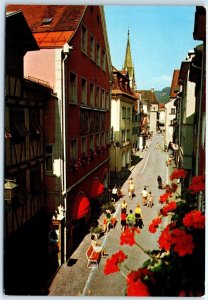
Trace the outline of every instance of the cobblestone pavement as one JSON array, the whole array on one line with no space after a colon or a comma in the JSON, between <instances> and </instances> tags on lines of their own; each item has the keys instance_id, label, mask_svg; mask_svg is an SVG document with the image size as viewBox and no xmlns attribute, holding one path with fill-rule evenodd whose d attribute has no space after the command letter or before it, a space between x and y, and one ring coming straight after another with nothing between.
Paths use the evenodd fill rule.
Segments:
<instances>
[{"instance_id":1,"label":"cobblestone pavement","mask_svg":"<svg viewBox=\"0 0 208 300\"><path fill-rule=\"evenodd\" d=\"M57 273L50 286L48 292L48 296L125 296L126 281L120 272L104 276L103 269L106 259L102 257L98 269L87 269L86 251L90 244L90 234L87 234L79 246L67 262L62 265ZM148 150L143 152L139 151L135 154L141 158L141 161L130 169L131 173L129 178L133 178L135 185L135 192L136 196L130 201L127 191L128 189L128 179L122 186L123 198L127 201L128 205L127 212L131 209L135 209L137 203L141 203L141 191L145 185L149 191L151 190L154 196L154 206L150 208L141 205L144 222L144 226L137 238L138 243L142 245L145 249L157 248L157 241L159 233L154 234L148 233L148 225L152 219L156 217L157 213L161 206L158 201L159 197L164 191L158 189L157 184L157 176L160 175L164 183L168 183L168 168L166 165L168 154L161 149L156 147L156 143L163 144L163 139L162 135L155 135L152 140L148 140ZM116 210L115 215L118 221L115 229L111 229L109 233L103 236L101 239L110 256L121 249L128 255L127 264L130 269L135 270L139 267L141 267L143 262L149 257L135 245L131 247L123 245L119 245L121 229L120 222L120 207L122 198L116 204ZM100 216L99 223L103 225L103 215Z\"/></svg>"}]
</instances>

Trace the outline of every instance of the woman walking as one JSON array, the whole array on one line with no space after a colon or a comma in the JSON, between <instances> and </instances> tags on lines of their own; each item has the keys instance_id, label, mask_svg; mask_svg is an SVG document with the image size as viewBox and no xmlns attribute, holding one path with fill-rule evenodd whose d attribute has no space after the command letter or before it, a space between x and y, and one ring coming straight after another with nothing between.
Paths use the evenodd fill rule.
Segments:
<instances>
[{"instance_id":1,"label":"woman walking","mask_svg":"<svg viewBox=\"0 0 208 300\"><path fill-rule=\"evenodd\" d=\"M128 191L130 199L132 200L133 199L133 195L135 190L134 183L132 178L130 178L129 183Z\"/></svg>"},{"instance_id":2,"label":"woman walking","mask_svg":"<svg viewBox=\"0 0 208 300\"><path fill-rule=\"evenodd\" d=\"M135 226L141 228L139 229L143 228L144 225L143 222L142 212L141 211L140 204L138 203L135 209L135 214L136 222Z\"/></svg>"}]
</instances>

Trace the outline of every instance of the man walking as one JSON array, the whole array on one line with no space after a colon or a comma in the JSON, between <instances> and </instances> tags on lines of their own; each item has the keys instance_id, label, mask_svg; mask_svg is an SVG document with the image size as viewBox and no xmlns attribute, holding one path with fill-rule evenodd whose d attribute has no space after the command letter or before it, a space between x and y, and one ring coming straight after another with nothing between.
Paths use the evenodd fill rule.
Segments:
<instances>
[{"instance_id":1,"label":"man walking","mask_svg":"<svg viewBox=\"0 0 208 300\"><path fill-rule=\"evenodd\" d=\"M146 187L143 187L145 188L141 191L142 199L142 203L143 205L147 205L147 204L148 190L147 192Z\"/></svg>"}]
</instances>

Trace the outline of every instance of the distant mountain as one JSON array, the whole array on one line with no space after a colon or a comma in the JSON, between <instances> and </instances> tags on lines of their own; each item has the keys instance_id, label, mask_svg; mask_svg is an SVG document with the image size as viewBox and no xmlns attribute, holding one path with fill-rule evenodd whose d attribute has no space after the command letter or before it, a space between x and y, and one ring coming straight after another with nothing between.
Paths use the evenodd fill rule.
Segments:
<instances>
[{"instance_id":1,"label":"distant mountain","mask_svg":"<svg viewBox=\"0 0 208 300\"><path fill-rule=\"evenodd\" d=\"M155 94L157 99L159 103L167 103L169 101L170 87L166 87L161 90L163 91L155 91Z\"/></svg>"}]
</instances>

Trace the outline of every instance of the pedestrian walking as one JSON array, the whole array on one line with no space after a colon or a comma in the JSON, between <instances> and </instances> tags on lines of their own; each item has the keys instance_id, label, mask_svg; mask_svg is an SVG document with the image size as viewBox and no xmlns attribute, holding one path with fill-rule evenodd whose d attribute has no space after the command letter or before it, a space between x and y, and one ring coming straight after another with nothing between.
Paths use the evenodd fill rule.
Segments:
<instances>
[{"instance_id":1,"label":"pedestrian walking","mask_svg":"<svg viewBox=\"0 0 208 300\"><path fill-rule=\"evenodd\" d=\"M160 175L158 175L157 180L158 184L158 188L161 189L163 188L162 179Z\"/></svg>"},{"instance_id":2,"label":"pedestrian walking","mask_svg":"<svg viewBox=\"0 0 208 300\"><path fill-rule=\"evenodd\" d=\"M130 210L130 212L127 216L126 220L128 228L129 227L130 228L135 226L136 218L135 217L135 213L134 215L132 210Z\"/></svg>"},{"instance_id":3,"label":"pedestrian walking","mask_svg":"<svg viewBox=\"0 0 208 300\"><path fill-rule=\"evenodd\" d=\"M122 212L126 213L127 211L127 202L124 200L126 199L124 199L121 204L121 212Z\"/></svg>"},{"instance_id":4,"label":"pedestrian walking","mask_svg":"<svg viewBox=\"0 0 208 300\"><path fill-rule=\"evenodd\" d=\"M144 224L143 223L143 219L140 205L138 202L137 205L135 209L135 217L136 219L135 226L141 228L139 229L143 228Z\"/></svg>"},{"instance_id":5,"label":"pedestrian walking","mask_svg":"<svg viewBox=\"0 0 208 300\"><path fill-rule=\"evenodd\" d=\"M154 198L152 193L151 192L150 190L148 195L147 202L147 207L151 207L150 208L154 205Z\"/></svg>"},{"instance_id":6,"label":"pedestrian walking","mask_svg":"<svg viewBox=\"0 0 208 300\"><path fill-rule=\"evenodd\" d=\"M129 197L132 201L134 193L135 190L134 183L132 178L130 178L129 183L128 189Z\"/></svg>"},{"instance_id":7,"label":"pedestrian walking","mask_svg":"<svg viewBox=\"0 0 208 300\"><path fill-rule=\"evenodd\" d=\"M126 227L126 219L127 217L125 212L121 212L121 217L120 215L121 221L121 230L124 231L125 231Z\"/></svg>"},{"instance_id":8,"label":"pedestrian walking","mask_svg":"<svg viewBox=\"0 0 208 300\"><path fill-rule=\"evenodd\" d=\"M115 185L112 190L112 199L114 203L118 200L118 190L116 185Z\"/></svg>"},{"instance_id":9,"label":"pedestrian walking","mask_svg":"<svg viewBox=\"0 0 208 300\"><path fill-rule=\"evenodd\" d=\"M147 204L148 190L147 192L146 187L143 187L145 188L141 191L142 199L142 203L143 205L147 205Z\"/></svg>"}]
</instances>

